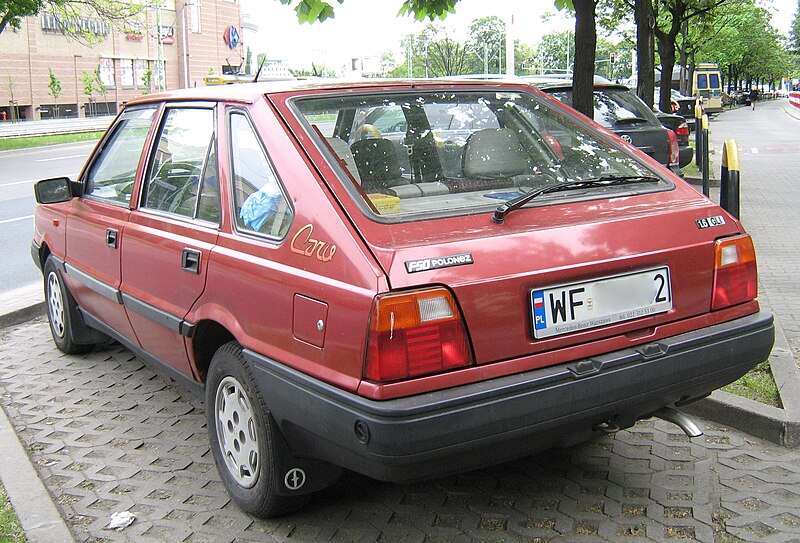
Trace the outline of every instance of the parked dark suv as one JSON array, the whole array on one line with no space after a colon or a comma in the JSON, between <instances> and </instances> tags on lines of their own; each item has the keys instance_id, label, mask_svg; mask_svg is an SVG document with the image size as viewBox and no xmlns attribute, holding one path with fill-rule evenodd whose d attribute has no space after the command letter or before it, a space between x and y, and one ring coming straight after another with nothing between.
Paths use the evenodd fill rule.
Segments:
<instances>
[{"instance_id":1,"label":"parked dark suv","mask_svg":"<svg viewBox=\"0 0 800 543\"><path fill-rule=\"evenodd\" d=\"M676 135L662 125L655 113L626 86L596 81L594 88L594 121L607 128L672 170L680 175L678 140ZM546 78L535 76L522 79L567 104L572 105L572 81L568 79Z\"/></svg>"}]
</instances>

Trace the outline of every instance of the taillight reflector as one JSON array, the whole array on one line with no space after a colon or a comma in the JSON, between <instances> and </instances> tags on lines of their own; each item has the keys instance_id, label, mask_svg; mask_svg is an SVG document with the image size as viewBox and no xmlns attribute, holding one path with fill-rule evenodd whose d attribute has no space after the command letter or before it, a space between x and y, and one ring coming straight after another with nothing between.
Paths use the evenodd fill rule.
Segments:
<instances>
[{"instance_id":1,"label":"taillight reflector","mask_svg":"<svg viewBox=\"0 0 800 543\"><path fill-rule=\"evenodd\" d=\"M713 290L711 306L713 310L720 309L755 299L757 295L757 267L754 246L749 235L736 236L715 241L715 257Z\"/></svg>"},{"instance_id":2,"label":"taillight reflector","mask_svg":"<svg viewBox=\"0 0 800 543\"><path fill-rule=\"evenodd\" d=\"M432 288L423 290L383 295L378 296L373 303L366 354L365 377L376 382L388 382L440 372L471 365L473 358L462 317L451 293L443 288Z\"/></svg>"},{"instance_id":3,"label":"taillight reflector","mask_svg":"<svg viewBox=\"0 0 800 543\"><path fill-rule=\"evenodd\" d=\"M670 152L669 164L679 164L679 148L678 144L677 137L674 131L668 130Z\"/></svg>"}]
</instances>

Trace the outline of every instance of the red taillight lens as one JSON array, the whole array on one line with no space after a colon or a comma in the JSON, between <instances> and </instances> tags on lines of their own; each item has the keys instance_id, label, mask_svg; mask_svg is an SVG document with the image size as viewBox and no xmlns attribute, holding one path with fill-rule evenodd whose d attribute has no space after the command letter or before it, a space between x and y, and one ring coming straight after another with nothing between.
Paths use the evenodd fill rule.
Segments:
<instances>
[{"instance_id":1,"label":"red taillight lens","mask_svg":"<svg viewBox=\"0 0 800 543\"><path fill-rule=\"evenodd\" d=\"M669 141L670 153L669 164L671 165L679 163L679 148L676 135L674 131L668 129Z\"/></svg>"},{"instance_id":2,"label":"red taillight lens","mask_svg":"<svg viewBox=\"0 0 800 543\"><path fill-rule=\"evenodd\" d=\"M378 382L388 382L440 372L455 368L469 366L474 362L462 317L451 293L443 288L432 288L423 290L377 296L373 304L366 355L365 378Z\"/></svg>"},{"instance_id":3,"label":"red taillight lens","mask_svg":"<svg viewBox=\"0 0 800 543\"><path fill-rule=\"evenodd\" d=\"M683 122L678 127L676 131L677 136L684 136L688 137L690 135L690 131L687 123Z\"/></svg>"},{"instance_id":4,"label":"red taillight lens","mask_svg":"<svg viewBox=\"0 0 800 543\"><path fill-rule=\"evenodd\" d=\"M755 299L757 295L757 270L755 252L752 240L748 234L734 237L722 239L715 241L715 261L712 303L712 310L720 309Z\"/></svg>"}]
</instances>

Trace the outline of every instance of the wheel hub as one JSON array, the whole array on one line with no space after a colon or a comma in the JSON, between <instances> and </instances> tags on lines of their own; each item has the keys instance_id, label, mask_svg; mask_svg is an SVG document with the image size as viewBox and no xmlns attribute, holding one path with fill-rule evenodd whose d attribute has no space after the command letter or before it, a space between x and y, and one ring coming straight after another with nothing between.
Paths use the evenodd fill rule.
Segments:
<instances>
[{"instance_id":1,"label":"wheel hub","mask_svg":"<svg viewBox=\"0 0 800 543\"><path fill-rule=\"evenodd\" d=\"M238 380L231 376L227 376L220 383L217 389L214 409L217 429L217 437L219 446L224 458L226 468L237 483L244 488L251 488L257 483L260 460L258 444L258 436L251 402L244 388Z\"/></svg>"},{"instance_id":2,"label":"wheel hub","mask_svg":"<svg viewBox=\"0 0 800 543\"><path fill-rule=\"evenodd\" d=\"M64 312L64 307L59 278L57 276L55 272L51 272L48 276L47 281L47 300L51 326L55 334L60 338L64 338L65 331Z\"/></svg>"}]
</instances>

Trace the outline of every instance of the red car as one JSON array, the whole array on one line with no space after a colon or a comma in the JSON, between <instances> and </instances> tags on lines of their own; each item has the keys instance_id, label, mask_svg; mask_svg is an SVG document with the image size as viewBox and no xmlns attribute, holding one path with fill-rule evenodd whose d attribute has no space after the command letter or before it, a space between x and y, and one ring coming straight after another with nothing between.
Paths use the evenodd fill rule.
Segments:
<instances>
[{"instance_id":1,"label":"red car","mask_svg":"<svg viewBox=\"0 0 800 543\"><path fill-rule=\"evenodd\" d=\"M277 83L201 88L141 97L128 103L96 147L77 181L53 179L38 182L33 258L42 269L53 339L63 353L81 353L112 337L205 395L211 447L222 481L239 507L260 517L284 514L304 505L309 494L335 482L343 467L387 481L406 481L462 471L585 440L600 432L625 428L654 414L693 428L674 408L702 398L767 358L773 342L772 316L759 310L754 245L738 221L638 149L526 84L438 80L341 83Z\"/></svg>"}]
</instances>

